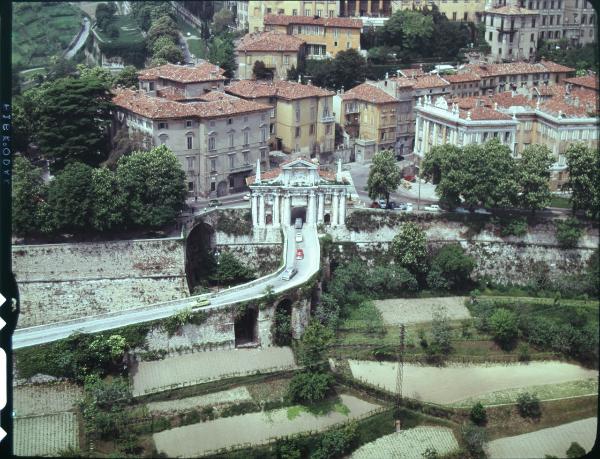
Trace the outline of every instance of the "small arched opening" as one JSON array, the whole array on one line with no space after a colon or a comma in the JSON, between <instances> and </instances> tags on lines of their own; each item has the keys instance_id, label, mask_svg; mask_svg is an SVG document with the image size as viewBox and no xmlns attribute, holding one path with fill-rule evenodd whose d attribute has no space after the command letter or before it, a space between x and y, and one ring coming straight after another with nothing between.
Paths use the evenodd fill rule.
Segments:
<instances>
[{"instance_id":1,"label":"small arched opening","mask_svg":"<svg viewBox=\"0 0 600 459\"><path fill-rule=\"evenodd\" d=\"M235 347L253 346L257 344L257 338L258 326L257 322L258 314L258 309L254 304L246 307L244 312L240 314L236 317L234 325L235 339Z\"/></svg>"},{"instance_id":2,"label":"small arched opening","mask_svg":"<svg viewBox=\"0 0 600 459\"><path fill-rule=\"evenodd\" d=\"M292 309L292 301L287 298L279 302L276 307L272 327L272 332L273 344L277 346L287 346L291 344L292 336L292 327L291 323Z\"/></svg>"},{"instance_id":3,"label":"small arched opening","mask_svg":"<svg viewBox=\"0 0 600 459\"><path fill-rule=\"evenodd\" d=\"M215 241L215 232L213 227L203 222L198 222L189 233L186 239L186 261L185 266L186 274L189 290L193 294L196 289L200 287L208 287L208 279L214 268L214 258L212 254Z\"/></svg>"},{"instance_id":4,"label":"small arched opening","mask_svg":"<svg viewBox=\"0 0 600 459\"><path fill-rule=\"evenodd\" d=\"M326 224L330 224L331 220L330 214L329 213L325 213L327 214L324 214L324 223Z\"/></svg>"},{"instance_id":5,"label":"small arched opening","mask_svg":"<svg viewBox=\"0 0 600 459\"><path fill-rule=\"evenodd\" d=\"M301 218L304 224L306 221L306 207L293 207L291 210L291 219L290 224L294 225L296 218Z\"/></svg>"},{"instance_id":6,"label":"small arched opening","mask_svg":"<svg viewBox=\"0 0 600 459\"><path fill-rule=\"evenodd\" d=\"M228 185L226 181L220 181L217 186L217 196L220 197L228 194Z\"/></svg>"}]
</instances>

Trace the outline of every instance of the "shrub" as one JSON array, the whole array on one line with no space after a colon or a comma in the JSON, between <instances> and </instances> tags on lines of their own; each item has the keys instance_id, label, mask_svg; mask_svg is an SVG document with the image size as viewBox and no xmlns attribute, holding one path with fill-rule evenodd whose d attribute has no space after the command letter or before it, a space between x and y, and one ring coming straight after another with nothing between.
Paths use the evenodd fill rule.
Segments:
<instances>
[{"instance_id":1,"label":"shrub","mask_svg":"<svg viewBox=\"0 0 600 459\"><path fill-rule=\"evenodd\" d=\"M486 411L484 407L481 402L476 402L478 403L474 404L470 412L470 418L473 423L480 426L485 425L487 421L487 416Z\"/></svg>"},{"instance_id":2,"label":"shrub","mask_svg":"<svg viewBox=\"0 0 600 459\"><path fill-rule=\"evenodd\" d=\"M531 356L530 355L530 350L529 345L525 343L521 343L518 348L518 357L519 361L524 362L526 362L530 361Z\"/></svg>"},{"instance_id":3,"label":"shrub","mask_svg":"<svg viewBox=\"0 0 600 459\"><path fill-rule=\"evenodd\" d=\"M505 350L513 347L518 334L518 325L516 313L504 308L499 308L494 312L490 318L490 327L495 340Z\"/></svg>"},{"instance_id":4,"label":"shrub","mask_svg":"<svg viewBox=\"0 0 600 459\"><path fill-rule=\"evenodd\" d=\"M532 394L527 392L523 392L517 396L517 405L519 413L524 418L528 417L534 419L538 419L541 415L541 410L540 401L536 394Z\"/></svg>"},{"instance_id":5,"label":"shrub","mask_svg":"<svg viewBox=\"0 0 600 459\"><path fill-rule=\"evenodd\" d=\"M431 272L438 272L447 282L448 288L463 289L469 286L470 282L470 277L475 265L474 259L466 254L464 250L459 244L454 243L444 245L441 249L435 256L431 262ZM428 285L430 281L430 276L428 276Z\"/></svg>"},{"instance_id":6,"label":"shrub","mask_svg":"<svg viewBox=\"0 0 600 459\"><path fill-rule=\"evenodd\" d=\"M295 441L291 440L278 440L276 444L276 451L278 459L301 459L301 451L299 445Z\"/></svg>"},{"instance_id":7,"label":"shrub","mask_svg":"<svg viewBox=\"0 0 600 459\"><path fill-rule=\"evenodd\" d=\"M311 455L311 459L328 459L337 457L341 457L350 451L358 438L357 426L356 422L351 422L342 428L329 431L323 434L320 444L316 451Z\"/></svg>"},{"instance_id":8,"label":"shrub","mask_svg":"<svg viewBox=\"0 0 600 459\"><path fill-rule=\"evenodd\" d=\"M526 218L521 217L517 218L511 218L507 220L502 219L498 222L500 226L500 234L502 237L511 236L524 236L527 232L528 228L528 224Z\"/></svg>"},{"instance_id":9,"label":"shrub","mask_svg":"<svg viewBox=\"0 0 600 459\"><path fill-rule=\"evenodd\" d=\"M451 340L451 330L447 314L442 308L434 312L432 321L430 349L434 348L438 349L443 355L447 355L452 351Z\"/></svg>"},{"instance_id":10,"label":"shrub","mask_svg":"<svg viewBox=\"0 0 600 459\"><path fill-rule=\"evenodd\" d=\"M486 433L484 428L471 424L467 424L462 427L462 436L466 446L467 450L472 458L485 458L485 453L483 449L483 446L486 441Z\"/></svg>"},{"instance_id":11,"label":"shrub","mask_svg":"<svg viewBox=\"0 0 600 459\"><path fill-rule=\"evenodd\" d=\"M575 247L582 234L582 230L579 223L577 219L573 218L569 218L565 220L561 220L556 222L556 238L560 245L565 248L570 248Z\"/></svg>"},{"instance_id":12,"label":"shrub","mask_svg":"<svg viewBox=\"0 0 600 459\"><path fill-rule=\"evenodd\" d=\"M294 402L306 402L310 403L324 399L330 390L333 383L333 377L327 373L311 372L302 372L294 375L294 376L290 382L288 390L288 397Z\"/></svg>"},{"instance_id":13,"label":"shrub","mask_svg":"<svg viewBox=\"0 0 600 459\"><path fill-rule=\"evenodd\" d=\"M427 447L425 451L422 454L423 459L437 459L439 458L439 454L438 453L434 448L428 447Z\"/></svg>"},{"instance_id":14,"label":"shrub","mask_svg":"<svg viewBox=\"0 0 600 459\"><path fill-rule=\"evenodd\" d=\"M585 456L586 452L584 448L578 443L576 442L572 442L570 446L567 450L566 453L566 457L570 459L573 458L573 459L578 458Z\"/></svg>"}]
</instances>

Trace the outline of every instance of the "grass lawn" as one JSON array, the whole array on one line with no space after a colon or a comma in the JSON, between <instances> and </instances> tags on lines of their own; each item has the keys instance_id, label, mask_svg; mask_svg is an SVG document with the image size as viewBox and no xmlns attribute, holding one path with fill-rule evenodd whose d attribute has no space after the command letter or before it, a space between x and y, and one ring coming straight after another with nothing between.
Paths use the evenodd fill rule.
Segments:
<instances>
[{"instance_id":1,"label":"grass lawn","mask_svg":"<svg viewBox=\"0 0 600 459\"><path fill-rule=\"evenodd\" d=\"M551 200L550 207L565 208L571 208L571 204L569 199L564 197L558 196L552 196Z\"/></svg>"},{"instance_id":2,"label":"grass lawn","mask_svg":"<svg viewBox=\"0 0 600 459\"><path fill-rule=\"evenodd\" d=\"M197 28L186 21L182 18L181 17L177 17L176 23L179 30L186 38L188 36L188 32L191 36L201 37L201 31Z\"/></svg>"},{"instance_id":3,"label":"grass lawn","mask_svg":"<svg viewBox=\"0 0 600 459\"><path fill-rule=\"evenodd\" d=\"M129 44L139 43L143 41L144 39L137 24L131 15L125 16L115 16L114 24L115 24L119 31L119 36L115 38L111 38L101 31L96 28L94 29L99 38L102 42L125 46Z\"/></svg>"},{"instance_id":4,"label":"grass lawn","mask_svg":"<svg viewBox=\"0 0 600 459\"><path fill-rule=\"evenodd\" d=\"M190 53L194 55L194 57L199 58L205 59L208 54L208 48L202 39L188 39L187 42Z\"/></svg>"}]
</instances>

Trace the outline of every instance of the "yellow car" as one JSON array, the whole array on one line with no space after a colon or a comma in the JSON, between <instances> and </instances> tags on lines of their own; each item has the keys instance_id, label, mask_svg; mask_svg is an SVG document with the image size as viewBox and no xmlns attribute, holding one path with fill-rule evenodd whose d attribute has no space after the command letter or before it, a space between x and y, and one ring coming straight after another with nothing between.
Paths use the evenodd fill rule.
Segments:
<instances>
[{"instance_id":1,"label":"yellow car","mask_svg":"<svg viewBox=\"0 0 600 459\"><path fill-rule=\"evenodd\" d=\"M210 305L210 300L207 298L202 298L198 300L197 301L195 306L197 307L201 307Z\"/></svg>"}]
</instances>

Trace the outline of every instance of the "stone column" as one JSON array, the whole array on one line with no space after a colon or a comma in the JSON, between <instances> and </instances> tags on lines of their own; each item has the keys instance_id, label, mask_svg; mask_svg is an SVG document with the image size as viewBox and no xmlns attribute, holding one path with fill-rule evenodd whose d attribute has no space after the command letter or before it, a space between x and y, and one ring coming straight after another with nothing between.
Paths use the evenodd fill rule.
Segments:
<instances>
[{"instance_id":1,"label":"stone column","mask_svg":"<svg viewBox=\"0 0 600 459\"><path fill-rule=\"evenodd\" d=\"M260 193L259 198L259 209L258 226L262 227L265 226L265 204L264 195Z\"/></svg>"},{"instance_id":2,"label":"stone column","mask_svg":"<svg viewBox=\"0 0 600 459\"><path fill-rule=\"evenodd\" d=\"M280 224L280 214L279 210L280 204L279 194L280 193L276 192L273 197L273 204L272 221L273 226L279 226Z\"/></svg>"},{"instance_id":3,"label":"stone column","mask_svg":"<svg viewBox=\"0 0 600 459\"><path fill-rule=\"evenodd\" d=\"M289 226L290 224L290 198L289 194L285 194L283 200L283 208L282 212L283 218L283 222L282 222L284 226Z\"/></svg>"},{"instance_id":4,"label":"stone column","mask_svg":"<svg viewBox=\"0 0 600 459\"><path fill-rule=\"evenodd\" d=\"M310 190L309 193L309 198L307 214L307 223L313 225L315 224L317 220L316 215L316 204L315 200L316 198L314 190Z\"/></svg>"},{"instance_id":5,"label":"stone column","mask_svg":"<svg viewBox=\"0 0 600 459\"><path fill-rule=\"evenodd\" d=\"M323 223L324 217L324 205L325 197L324 193L320 192L318 194L318 209L317 222L319 223Z\"/></svg>"},{"instance_id":6,"label":"stone column","mask_svg":"<svg viewBox=\"0 0 600 459\"><path fill-rule=\"evenodd\" d=\"M334 191L332 196L331 213L331 225L337 227L338 223L339 199L338 192Z\"/></svg>"},{"instance_id":7,"label":"stone column","mask_svg":"<svg viewBox=\"0 0 600 459\"><path fill-rule=\"evenodd\" d=\"M252 192L252 217L253 227L257 227L258 225L258 196L256 192Z\"/></svg>"},{"instance_id":8,"label":"stone column","mask_svg":"<svg viewBox=\"0 0 600 459\"><path fill-rule=\"evenodd\" d=\"M340 195L339 208L339 225L343 226L345 225L346 207L346 195L345 191L342 191Z\"/></svg>"}]
</instances>

